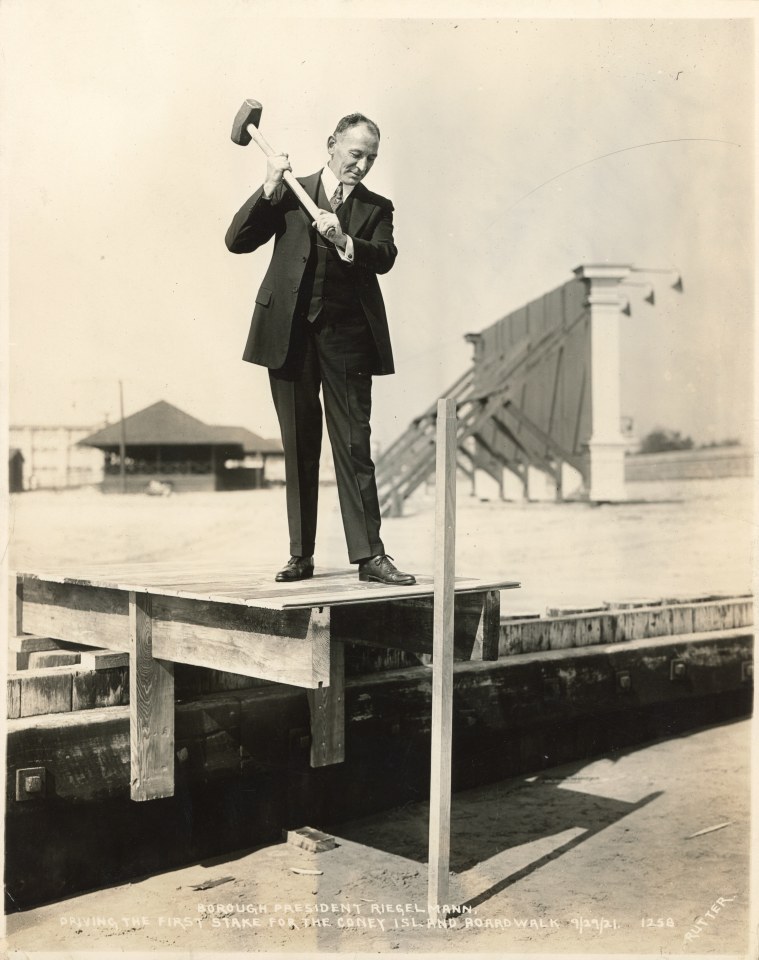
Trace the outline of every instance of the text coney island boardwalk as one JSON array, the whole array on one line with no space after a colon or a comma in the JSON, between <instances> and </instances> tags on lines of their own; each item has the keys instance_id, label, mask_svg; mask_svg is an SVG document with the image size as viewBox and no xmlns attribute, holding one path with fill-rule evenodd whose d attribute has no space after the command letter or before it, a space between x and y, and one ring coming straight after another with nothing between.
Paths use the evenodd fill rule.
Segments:
<instances>
[{"instance_id":1,"label":"text coney island boardwalk","mask_svg":"<svg viewBox=\"0 0 759 960\"><path fill-rule=\"evenodd\" d=\"M301 687L309 691L312 733L311 765L323 766L344 760L344 642L352 642L432 654L433 616L433 578L421 576L413 587L394 587L358 581L355 571L324 572L308 581L275 585L271 569L237 569L234 573L198 564L157 563L134 566L108 566L72 571L29 571L16 573L17 631L130 655L130 732L132 744L131 799L149 800L174 794L173 663L184 663ZM498 657L499 591L520 586L515 580L484 581L460 578L455 583L453 644L458 658L494 660Z\"/></svg>"}]
</instances>

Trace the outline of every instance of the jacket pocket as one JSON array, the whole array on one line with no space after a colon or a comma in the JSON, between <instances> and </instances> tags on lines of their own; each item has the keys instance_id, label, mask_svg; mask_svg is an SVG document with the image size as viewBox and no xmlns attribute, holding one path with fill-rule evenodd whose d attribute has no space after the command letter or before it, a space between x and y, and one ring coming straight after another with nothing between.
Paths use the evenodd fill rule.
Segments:
<instances>
[{"instance_id":1,"label":"jacket pocket","mask_svg":"<svg viewBox=\"0 0 759 960\"><path fill-rule=\"evenodd\" d=\"M272 296L272 291L266 288L261 288L256 296L255 301L258 304L262 306L269 306Z\"/></svg>"}]
</instances>

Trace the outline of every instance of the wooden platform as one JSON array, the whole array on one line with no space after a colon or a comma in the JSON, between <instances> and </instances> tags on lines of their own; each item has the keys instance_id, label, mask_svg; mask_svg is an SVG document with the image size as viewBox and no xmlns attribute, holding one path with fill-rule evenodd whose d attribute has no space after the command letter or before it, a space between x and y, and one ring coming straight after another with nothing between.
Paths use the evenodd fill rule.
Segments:
<instances>
[{"instance_id":1,"label":"wooden platform","mask_svg":"<svg viewBox=\"0 0 759 960\"><path fill-rule=\"evenodd\" d=\"M196 564L173 565L158 563L65 571L16 572L17 631L129 654L130 662L130 721L133 800L145 800L174 794L174 663L186 663L301 687L308 690L312 727L311 765L322 766L344 760L344 642L392 647L422 654L432 653L433 578L422 575L411 588L359 582L355 570L321 572L310 580L287 584L275 584L272 570L259 567L230 571ZM456 578L453 647L459 659L497 660L500 612L500 590L518 587L517 581Z\"/></svg>"},{"instance_id":2,"label":"wooden platform","mask_svg":"<svg viewBox=\"0 0 759 960\"><path fill-rule=\"evenodd\" d=\"M356 570L327 570L316 573L311 579L292 583L276 583L271 567L252 567L230 573L229 568L213 568L205 564L173 566L163 562L124 566L101 566L78 570L75 576L70 572L50 571L18 572L16 576L25 579L169 596L277 610L370 603L382 600L430 597L433 593L433 576L417 575L417 584L409 586L391 586L358 580ZM457 577L455 590L459 594L520 587L518 582L500 580L486 581Z\"/></svg>"}]
</instances>

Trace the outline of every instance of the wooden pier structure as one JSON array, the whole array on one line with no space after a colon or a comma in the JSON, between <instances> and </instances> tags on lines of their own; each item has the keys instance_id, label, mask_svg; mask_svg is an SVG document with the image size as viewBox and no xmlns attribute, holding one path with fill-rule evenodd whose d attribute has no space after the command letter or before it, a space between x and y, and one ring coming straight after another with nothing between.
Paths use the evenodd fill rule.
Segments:
<instances>
[{"instance_id":1,"label":"wooden pier structure","mask_svg":"<svg viewBox=\"0 0 759 960\"><path fill-rule=\"evenodd\" d=\"M37 635L96 648L103 655L128 657L130 692L131 798L142 801L174 795L174 664L188 664L303 688L308 692L311 721L311 765L317 767L344 761L344 643L357 643L432 655L433 645L433 578L421 575L414 586L395 587L359 581L355 571L324 571L309 580L288 584L274 584L272 571L253 568L230 572L205 565L155 563L65 572L29 571L16 573L16 633ZM517 581L455 579L453 646L457 659L498 660L500 590L518 587Z\"/></svg>"}]
</instances>

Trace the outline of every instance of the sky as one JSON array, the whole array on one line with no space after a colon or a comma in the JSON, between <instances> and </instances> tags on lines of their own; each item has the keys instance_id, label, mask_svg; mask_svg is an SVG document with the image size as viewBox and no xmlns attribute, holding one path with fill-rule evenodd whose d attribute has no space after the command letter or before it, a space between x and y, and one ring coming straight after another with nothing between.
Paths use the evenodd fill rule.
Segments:
<instances>
[{"instance_id":1,"label":"sky","mask_svg":"<svg viewBox=\"0 0 759 960\"><path fill-rule=\"evenodd\" d=\"M206 422L241 425L268 437L278 434L265 370L241 361L255 294L269 260L269 250L233 257L223 243L231 216L264 179L265 159L254 143L243 149L230 141L233 118L246 97L263 103L261 131L275 148L288 151L296 175L308 175L326 162L326 139L340 116L360 109L382 128L380 155L366 184L395 203L396 266L380 280L390 321L397 373L374 380L374 438L385 445L469 367L472 348L462 339L567 280L579 264L611 262L679 271L684 292L673 291L669 274L656 274L656 305L644 301L645 288L630 288L631 313L622 326L622 409L640 436L659 425L691 435L698 442L752 436L753 340L753 24L741 3L714 4L702 19L517 16L514 4L489 5L503 15L460 16L483 7L439 4L446 16L394 16L396 8L342 3L272 5L234 0L126 0L118 4L76 0L5 0L0 7L3 137L7 209L10 423L96 425L119 417L119 380L127 415L163 398Z\"/></svg>"}]
</instances>

